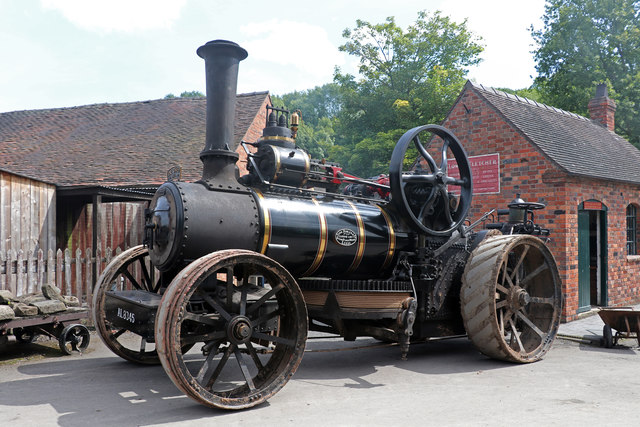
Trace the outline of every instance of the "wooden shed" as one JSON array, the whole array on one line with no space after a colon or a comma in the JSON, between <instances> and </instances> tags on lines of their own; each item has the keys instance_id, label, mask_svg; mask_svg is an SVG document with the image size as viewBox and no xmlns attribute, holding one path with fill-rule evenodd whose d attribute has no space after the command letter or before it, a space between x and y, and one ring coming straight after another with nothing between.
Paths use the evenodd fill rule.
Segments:
<instances>
[{"instance_id":1,"label":"wooden shed","mask_svg":"<svg viewBox=\"0 0 640 427\"><path fill-rule=\"evenodd\" d=\"M0 169L0 284L0 288L9 289L15 294L32 292L44 279L45 272L42 267L47 257L52 257L56 248L56 185L41 180ZM30 268L20 268L26 265Z\"/></svg>"}]
</instances>

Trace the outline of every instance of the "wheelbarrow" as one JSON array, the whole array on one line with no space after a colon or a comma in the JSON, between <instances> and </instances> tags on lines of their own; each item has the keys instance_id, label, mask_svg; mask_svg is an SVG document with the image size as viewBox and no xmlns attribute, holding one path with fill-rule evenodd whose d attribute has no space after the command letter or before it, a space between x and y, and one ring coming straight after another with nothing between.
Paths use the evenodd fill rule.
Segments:
<instances>
[{"instance_id":1,"label":"wheelbarrow","mask_svg":"<svg viewBox=\"0 0 640 427\"><path fill-rule=\"evenodd\" d=\"M58 340L60 350L65 354L69 355L73 352L81 352L88 347L90 339L90 334L87 328L77 321L88 317L88 310L81 311L73 311L61 312L48 315L38 315L26 317L21 317L9 320L0 321L0 338L5 337L11 331L19 343L28 343L33 342L37 335L45 335Z\"/></svg>"},{"instance_id":2,"label":"wheelbarrow","mask_svg":"<svg viewBox=\"0 0 640 427\"><path fill-rule=\"evenodd\" d=\"M614 307L610 308L602 308L597 312L605 324L603 328L603 343L606 348L611 348L616 345L619 339L624 338L636 338L640 346L640 311L636 310L632 307ZM613 330L616 331L614 336Z\"/></svg>"}]
</instances>

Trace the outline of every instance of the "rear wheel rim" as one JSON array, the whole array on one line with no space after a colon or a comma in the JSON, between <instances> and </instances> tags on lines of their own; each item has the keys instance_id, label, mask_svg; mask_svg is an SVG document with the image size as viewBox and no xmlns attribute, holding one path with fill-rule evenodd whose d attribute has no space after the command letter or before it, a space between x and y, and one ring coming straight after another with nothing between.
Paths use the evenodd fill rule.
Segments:
<instances>
[{"instance_id":1,"label":"rear wheel rim","mask_svg":"<svg viewBox=\"0 0 640 427\"><path fill-rule=\"evenodd\" d=\"M486 239L474 251L465 269L461 294L462 313L469 336L479 350L490 357L522 363L537 361L549 350L557 334L562 306L561 286L556 264L551 253L542 241L533 236L497 236Z\"/></svg>"}]
</instances>

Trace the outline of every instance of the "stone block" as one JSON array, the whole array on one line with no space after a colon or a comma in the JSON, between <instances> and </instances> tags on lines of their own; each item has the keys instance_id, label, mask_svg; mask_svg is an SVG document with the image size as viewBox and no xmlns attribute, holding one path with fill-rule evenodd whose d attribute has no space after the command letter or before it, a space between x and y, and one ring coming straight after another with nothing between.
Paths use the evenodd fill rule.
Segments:
<instances>
[{"instance_id":1,"label":"stone block","mask_svg":"<svg viewBox=\"0 0 640 427\"><path fill-rule=\"evenodd\" d=\"M15 317L15 313L14 311L10 306L6 305L0 305L0 322L1 320L5 320L14 319Z\"/></svg>"},{"instance_id":2,"label":"stone block","mask_svg":"<svg viewBox=\"0 0 640 427\"><path fill-rule=\"evenodd\" d=\"M13 306L14 311L16 315L17 316L22 317L29 316L33 316L38 314L38 308L34 306L32 306L22 303L17 303L17 304Z\"/></svg>"},{"instance_id":3,"label":"stone block","mask_svg":"<svg viewBox=\"0 0 640 427\"><path fill-rule=\"evenodd\" d=\"M46 284L42 286L42 292L45 297L51 300L56 300L60 301L64 303L64 298L61 293L60 289L58 288L53 284Z\"/></svg>"},{"instance_id":4,"label":"stone block","mask_svg":"<svg viewBox=\"0 0 640 427\"><path fill-rule=\"evenodd\" d=\"M7 290L0 290L0 304L8 304L8 303L16 300L15 296L11 291Z\"/></svg>"},{"instance_id":5,"label":"stone block","mask_svg":"<svg viewBox=\"0 0 640 427\"><path fill-rule=\"evenodd\" d=\"M40 314L50 314L58 312L65 311L66 307L62 301L54 300L46 300L32 303L31 305L37 307Z\"/></svg>"},{"instance_id":6,"label":"stone block","mask_svg":"<svg viewBox=\"0 0 640 427\"><path fill-rule=\"evenodd\" d=\"M65 296L67 297L63 297L63 301L67 307L78 307L80 306L80 302L78 298L74 296Z\"/></svg>"},{"instance_id":7,"label":"stone block","mask_svg":"<svg viewBox=\"0 0 640 427\"><path fill-rule=\"evenodd\" d=\"M35 302L44 301L48 300L45 298L43 294L39 293L36 294L30 294L17 297L17 301L25 304L29 305Z\"/></svg>"}]
</instances>

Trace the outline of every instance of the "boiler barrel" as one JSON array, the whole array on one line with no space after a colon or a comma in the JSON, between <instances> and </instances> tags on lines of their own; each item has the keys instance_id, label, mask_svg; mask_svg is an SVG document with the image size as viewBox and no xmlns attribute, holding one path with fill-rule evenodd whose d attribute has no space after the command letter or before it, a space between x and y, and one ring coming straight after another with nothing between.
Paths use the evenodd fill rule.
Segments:
<instances>
[{"instance_id":1,"label":"boiler barrel","mask_svg":"<svg viewBox=\"0 0 640 427\"><path fill-rule=\"evenodd\" d=\"M379 206L360 203L348 200L337 200L333 197L293 198L269 195L264 197L260 192L255 192L260 210L261 236L258 251L274 259L282 264L297 277L378 277L392 265L392 261L399 248L406 249L407 239L398 235L391 216Z\"/></svg>"},{"instance_id":2,"label":"boiler barrel","mask_svg":"<svg viewBox=\"0 0 640 427\"><path fill-rule=\"evenodd\" d=\"M153 236L150 255L155 266L163 271L218 250L229 249L248 249L267 255L280 263L296 277L378 278L392 267L394 258L400 250L409 250L410 242L405 233L397 233L398 226L392 214L380 206L327 196L304 197L294 196L264 195L258 191L248 191L242 186L211 190L200 183L178 183L168 182L160 187L151 203L151 216L147 222Z\"/></svg>"}]
</instances>

